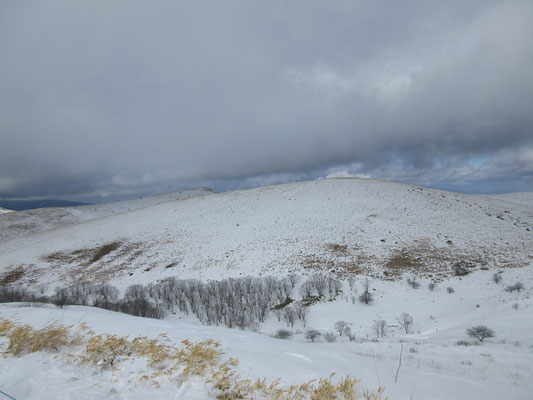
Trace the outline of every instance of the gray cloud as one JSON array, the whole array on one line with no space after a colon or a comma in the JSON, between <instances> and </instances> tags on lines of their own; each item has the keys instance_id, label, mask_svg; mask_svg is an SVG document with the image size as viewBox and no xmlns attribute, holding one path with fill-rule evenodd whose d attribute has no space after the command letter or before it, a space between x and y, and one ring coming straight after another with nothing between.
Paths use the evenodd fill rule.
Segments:
<instances>
[{"instance_id":1,"label":"gray cloud","mask_svg":"<svg viewBox=\"0 0 533 400\"><path fill-rule=\"evenodd\" d=\"M50 196L95 197L172 190L180 186L208 183L223 188L314 178L338 171L474 191L491 183L505 190L531 188L533 132L533 46L533 4L528 1L454 1L435 3L374 1L280 2L231 1L227 2L126 1L77 3L65 1L4 2L0 7L0 197ZM482 165L472 165L472 160L484 160Z\"/></svg>"}]
</instances>

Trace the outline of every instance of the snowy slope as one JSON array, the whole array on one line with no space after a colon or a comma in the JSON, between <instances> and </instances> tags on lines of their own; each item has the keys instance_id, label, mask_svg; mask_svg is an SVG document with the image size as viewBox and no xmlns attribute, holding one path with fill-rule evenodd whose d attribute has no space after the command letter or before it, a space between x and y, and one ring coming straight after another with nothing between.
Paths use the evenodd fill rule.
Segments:
<instances>
[{"instance_id":1,"label":"snowy slope","mask_svg":"<svg viewBox=\"0 0 533 400\"><path fill-rule=\"evenodd\" d=\"M448 273L453 262L466 262L471 268L519 266L528 264L533 256L533 213L531 207L480 196L459 194L397 183L356 179L327 179L200 196L184 200L174 200L79 223L0 243L0 275L18 269L20 283L35 284L81 281L108 281L120 287L139 282L154 282L166 276L190 277L207 279L246 275L286 274L290 271L311 272L317 269L334 272L338 275L361 272L382 277L384 272L394 277L408 271L440 278Z\"/></svg>"},{"instance_id":2,"label":"snowy slope","mask_svg":"<svg viewBox=\"0 0 533 400\"><path fill-rule=\"evenodd\" d=\"M4 215L0 217L0 242L15 238L22 237L49 230L75 224L93 219L100 218L141 208L170 201L178 200L213 193L209 188L198 188L178 192L155 196L130 200L84 206L72 207L63 207L35 209L24 211L18 211L16 214ZM0 214L6 213L12 210L0 209Z\"/></svg>"},{"instance_id":3,"label":"snowy slope","mask_svg":"<svg viewBox=\"0 0 533 400\"><path fill-rule=\"evenodd\" d=\"M133 283L152 283L166 277L213 279L251 275L285 275L294 270L301 276L323 271L345 278L355 276L356 282L352 290L345 279L342 293L333 301L322 301L311 305L306 328L298 320L292 329L270 312L256 332L201 325L194 315L168 314L164 320L145 319L88 307L68 306L61 310L50 305L37 308L12 304L0 304L0 318L43 327L53 321L75 327L84 322L97 333L156 337L166 331L169 341L219 339L226 355L241 359L236 371L244 378L280 379L283 386L323 377L351 375L360 380L359 389L384 387L390 399L530 399L533 392L533 319L529 318L533 309L533 208L523 199L528 196L475 196L427 189L405 184L357 179L329 179L193 197L179 200L168 198L162 202L142 199L137 207L104 211L69 221L47 222L41 214L28 232L0 242L0 282L27 285L51 292L55 286L78 282L109 282L122 289ZM113 372L76 364L72 359L71 348L55 353L41 352L0 359L0 389L19 399L56 399L61 392L62 398L185 399L213 399L217 396L199 376L179 385L176 379L163 379L156 385L140 378L151 371L137 359L122 360ZM333 343L305 341L304 332L309 328L331 333L337 320L346 320L357 340L351 342L344 336ZM466 328L481 324L492 328L496 334L479 345L457 346L459 340L474 341L466 335ZM356 301L366 277L371 279L370 288L375 300L370 306ZM403 312L414 316L414 325L408 334L396 322ZM372 327L375 320L386 320L387 336L378 339ZM450 273L451 266L458 261L472 272L461 278ZM279 328L290 329L295 335L287 341L270 337ZM416 276L422 286L415 290L407 284L404 276ZM504 288L521 281L526 289L509 293ZM491 275L500 270L503 283L493 283ZM426 286L433 280L439 283L433 292ZM5 350L8 340L0 338L0 351ZM290 297L301 298L297 286ZM398 371L400 351L403 345L402 362Z\"/></svg>"},{"instance_id":4,"label":"snowy slope","mask_svg":"<svg viewBox=\"0 0 533 400\"><path fill-rule=\"evenodd\" d=\"M286 325L270 315L259 333L202 325L183 315L171 316L162 321L139 318L88 307L69 306L62 310L49 306L40 308L20 307L16 304L0 305L0 318L15 320L41 328L53 321L76 327L84 322L97 333L155 337L164 332L174 344L186 339L197 340L213 339L220 341L225 354L241 359L237 371L245 378L254 379L264 377L271 381L279 377L283 386L327 376L334 372L339 376L349 374L361 380L359 389L375 389L382 385L390 399L530 399L533 392L533 343L530 333L533 328L533 321L527 317L533 309L532 293L533 275L530 267L507 270L502 274L504 282L511 283L518 279L525 283L526 292L509 294L491 280L491 271L480 271L461 279L455 277L447 280L432 293L425 288L414 290L402 282L373 281L372 286L376 293L376 302L369 306L340 299L312 306L308 326L323 331L332 331L334 322L341 319L348 322L357 338L353 343L342 337L335 343L326 343L322 338L313 343L305 341L300 323L293 328L294 337L288 340L273 339L268 334ZM161 380L159 388L139 381L140 376L149 372L134 360L122 361L115 372L94 370L68 361L66 349L60 354L40 353L0 359L0 388L16 398L47 400L57 398L58 391L66 398L102 398L112 394L117 398L139 399L150 398L214 399L203 379L194 379L180 386L173 380ZM456 340L467 340L466 327L483 323L495 330L496 337L476 346L456 346ZM406 334L397 326L396 319L403 312L409 312L414 318L413 332ZM386 337L375 340L372 328L373 320L384 318L389 326ZM402 364L396 380L400 351L403 344ZM450 294L444 289L453 285L456 293Z\"/></svg>"},{"instance_id":5,"label":"snowy slope","mask_svg":"<svg viewBox=\"0 0 533 400\"><path fill-rule=\"evenodd\" d=\"M533 206L533 192L516 192L518 193L513 193L497 195L493 195L487 196L492 198L523 205L528 206Z\"/></svg>"},{"instance_id":6,"label":"snowy slope","mask_svg":"<svg viewBox=\"0 0 533 400\"><path fill-rule=\"evenodd\" d=\"M10 213L14 211L3 208L0 207L0 215Z\"/></svg>"}]
</instances>

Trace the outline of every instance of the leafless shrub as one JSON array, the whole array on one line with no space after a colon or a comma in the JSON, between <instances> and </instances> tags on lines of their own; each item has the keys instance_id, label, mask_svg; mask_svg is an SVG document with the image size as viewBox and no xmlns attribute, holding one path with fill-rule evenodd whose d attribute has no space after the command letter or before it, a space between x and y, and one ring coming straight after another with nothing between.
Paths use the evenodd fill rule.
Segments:
<instances>
[{"instance_id":1,"label":"leafless shrub","mask_svg":"<svg viewBox=\"0 0 533 400\"><path fill-rule=\"evenodd\" d=\"M373 329L375 333L377 338L383 337L386 335L387 325L386 321L381 319L382 320L375 320L373 324Z\"/></svg>"},{"instance_id":2,"label":"leafless shrub","mask_svg":"<svg viewBox=\"0 0 533 400\"><path fill-rule=\"evenodd\" d=\"M420 287L420 283L416 280L416 277L411 277L413 278L408 277L407 280L408 285L409 285L414 289L418 289Z\"/></svg>"},{"instance_id":3,"label":"leafless shrub","mask_svg":"<svg viewBox=\"0 0 533 400\"><path fill-rule=\"evenodd\" d=\"M369 304L373 301L373 297L372 293L370 293L369 289L370 283L368 279L365 279L365 281L363 285L363 292L359 297L359 301L363 303L368 305Z\"/></svg>"},{"instance_id":4,"label":"leafless shrub","mask_svg":"<svg viewBox=\"0 0 533 400\"><path fill-rule=\"evenodd\" d=\"M437 285L436 283L432 282L431 281L428 285L428 289L431 291L434 291L436 289Z\"/></svg>"},{"instance_id":5,"label":"leafless shrub","mask_svg":"<svg viewBox=\"0 0 533 400\"><path fill-rule=\"evenodd\" d=\"M448 287L447 289L447 293L451 294L455 293L455 291L452 287Z\"/></svg>"},{"instance_id":6,"label":"leafless shrub","mask_svg":"<svg viewBox=\"0 0 533 400\"><path fill-rule=\"evenodd\" d=\"M333 332L327 332L323 335L325 340L329 343L331 343L336 342L337 338L337 335Z\"/></svg>"},{"instance_id":7,"label":"leafless shrub","mask_svg":"<svg viewBox=\"0 0 533 400\"><path fill-rule=\"evenodd\" d=\"M293 334L291 331L283 329L278 329L274 335L275 338L282 339L287 339L293 336Z\"/></svg>"},{"instance_id":8,"label":"leafless shrub","mask_svg":"<svg viewBox=\"0 0 533 400\"><path fill-rule=\"evenodd\" d=\"M403 313L397 320L400 325L404 329L407 334L410 330L414 322L414 321L413 317L409 314L407 313Z\"/></svg>"},{"instance_id":9,"label":"leafless shrub","mask_svg":"<svg viewBox=\"0 0 533 400\"><path fill-rule=\"evenodd\" d=\"M321 334L318 330L312 329L308 329L305 334L305 338L308 340L311 340L313 343L319 336L320 338Z\"/></svg>"},{"instance_id":10,"label":"leafless shrub","mask_svg":"<svg viewBox=\"0 0 533 400\"><path fill-rule=\"evenodd\" d=\"M483 325L478 325L480 326L475 326L467 329L467 334L471 337L475 338L479 340L479 342L483 342L485 340L483 339L494 337L495 335L493 330Z\"/></svg>"},{"instance_id":11,"label":"leafless shrub","mask_svg":"<svg viewBox=\"0 0 533 400\"><path fill-rule=\"evenodd\" d=\"M502 277L501 273L496 273L492 275L492 279L494 283L499 284L501 282L502 278Z\"/></svg>"},{"instance_id":12,"label":"leafless shrub","mask_svg":"<svg viewBox=\"0 0 533 400\"><path fill-rule=\"evenodd\" d=\"M512 285L508 285L505 289L507 292L511 292L515 291L515 290L519 292L524 289L524 287L523 283L519 282L517 282Z\"/></svg>"}]
</instances>

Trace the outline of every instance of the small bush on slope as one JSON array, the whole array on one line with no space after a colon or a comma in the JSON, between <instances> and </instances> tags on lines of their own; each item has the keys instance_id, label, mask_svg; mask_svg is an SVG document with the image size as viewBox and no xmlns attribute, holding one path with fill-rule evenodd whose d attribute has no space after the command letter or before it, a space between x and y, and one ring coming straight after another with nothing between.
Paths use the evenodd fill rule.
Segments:
<instances>
[{"instance_id":1,"label":"small bush on slope","mask_svg":"<svg viewBox=\"0 0 533 400\"><path fill-rule=\"evenodd\" d=\"M471 337L475 338L479 340L479 342L483 342L484 339L494 337L495 335L493 330L483 325L478 325L480 326L475 326L467 329L467 334Z\"/></svg>"},{"instance_id":2,"label":"small bush on slope","mask_svg":"<svg viewBox=\"0 0 533 400\"><path fill-rule=\"evenodd\" d=\"M220 348L220 343L212 340L193 342L186 340L179 346L162 343L168 339L163 335L160 339L152 339L145 337L138 337L132 340L114 335L97 335L82 324L82 332L71 333L71 327L52 325L42 330L35 330L27 325L19 325L7 320L0 320L0 335L18 344L7 354L18 355L38 351L58 350L62 346L69 347L70 355L78 362L98 367L102 370L109 369L118 369L121 360L132 357L141 357L147 359L149 366L155 371L150 375L143 375L139 380L144 381L151 380L154 385L158 387L158 379L163 376L177 377L178 386L194 375L205 377L206 382L218 399L233 399L256 398L284 400L294 399L331 400L336 399L355 400L359 398L367 400L383 400L384 388L380 387L376 392L364 391L360 397L354 388L358 381L348 375L334 384L333 374L328 378L321 378L318 383L310 381L284 388L280 386L280 378L268 383L265 378L252 381L241 377L236 370L239 360L232 357L222 362L223 353ZM42 343L49 343L35 336L60 339L50 341L58 346L52 347ZM77 355L72 355L73 350L78 350Z\"/></svg>"}]
</instances>

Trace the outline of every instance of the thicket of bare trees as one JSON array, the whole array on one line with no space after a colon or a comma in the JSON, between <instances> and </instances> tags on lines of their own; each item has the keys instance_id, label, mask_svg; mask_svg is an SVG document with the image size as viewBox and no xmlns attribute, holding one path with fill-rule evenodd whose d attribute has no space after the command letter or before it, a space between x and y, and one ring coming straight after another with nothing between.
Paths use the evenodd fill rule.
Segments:
<instances>
[{"instance_id":1,"label":"thicket of bare trees","mask_svg":"<svg viewBox=\"0 0 533 400\"><path fill-rule=\"evenodd\" d=\"M295 302L294 306L286 305L292 302L290 295L298 279L295 275L281 279L272 277L255 278L249 277L237 279L233 278L205 283L195 279L181 280L171 277L156 284L140 285L131 285L125 291L123 297L119 299L119 291L111 285L78 284L65 288L56 288L53 296L39 295L25 288L12 286L0 286L0 302L29 301L37 301L55 304L60 307L67 305L89 305L144 317L161 318L168 312L180 311L187 314L192 313L204 324L224 325L243 329L255 322L264 322L268 312L277 306L280 313L291 327L298 318L305 327L308 310L302 302ZM328 279L315 279L313 285L319 284L320 291L329 290ZM323 288L319 283L326 282Z\"/></svg>"},{"instance_id":2,"label":"thicket of bare trees","mask_svg":"<svg viewBox=\"0 0 533 400\"><path fill-rule=\"evenodd\" d=\"M308 299L313 296L326 297L331 300L338 296L342 288L342 283L337 279L324 274L318 273L310 277L308 280L304 281L300 287L300 294L303 299Z\"/></svg>"}]
</instances>

